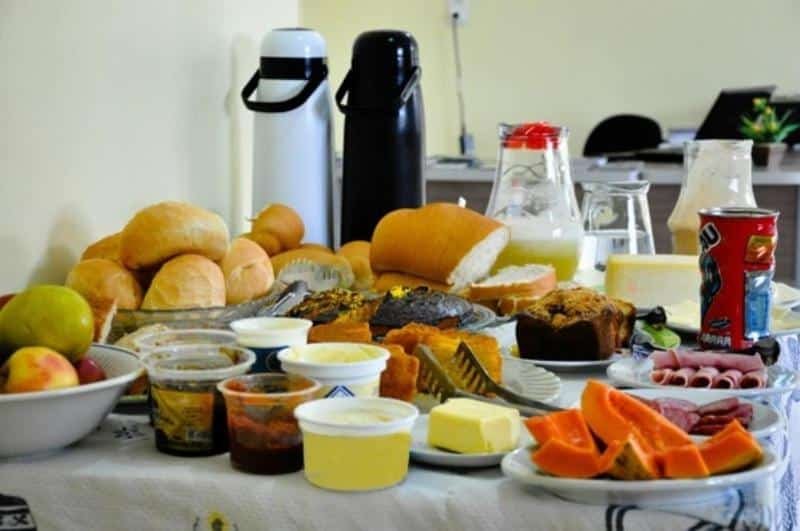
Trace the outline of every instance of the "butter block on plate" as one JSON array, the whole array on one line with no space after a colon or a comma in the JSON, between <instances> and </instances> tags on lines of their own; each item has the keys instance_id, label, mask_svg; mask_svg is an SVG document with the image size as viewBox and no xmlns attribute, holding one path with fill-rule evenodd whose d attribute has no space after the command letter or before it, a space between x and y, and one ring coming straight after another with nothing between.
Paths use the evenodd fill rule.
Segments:
<instances>
[{"instance_id":1,"label":"butter block on plate","mask_svg":"<svg viewBox=\"0 0 800 531\"><path fill-rule=\"evenodd\" d=\"M515 409L464 398L453 398L431 410L429 418L428 442L430 446L459 453L469 454L507 452L517 447L520 434L520 413Z\"/></svg>"},{"instance_id":2,"label":"butter block on plate","mask_svg":"<svg viewBox=\"0 0 800 531\"><path fill-rule=\"evenodd\" d=\"M605 290L607 295L632 302L638 308L645 308L675 304L688 300L698 301L701 278L697 256L664 254L662 255L613 255L608 258L605 280Z\"/></svg>"}]
</instances>

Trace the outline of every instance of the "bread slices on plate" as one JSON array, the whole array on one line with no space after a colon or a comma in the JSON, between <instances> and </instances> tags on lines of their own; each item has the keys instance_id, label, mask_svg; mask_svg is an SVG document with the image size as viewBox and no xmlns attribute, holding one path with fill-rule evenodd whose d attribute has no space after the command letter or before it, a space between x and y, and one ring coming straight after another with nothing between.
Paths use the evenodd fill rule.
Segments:
<instances>
[{"instance_id":1,"label":"bread slices on plate","mask_svg":"<svg viewBox=\"0 0 800 531\"><path fill-rule=\"evenodd\" d=\"M508 266L502 269L496 274L487 278L480 282L471 284L469 291L469 298L474 301L499 301L505 299L511 299L515 302L511 305L515 308L517 299L530 300L543 296L557 287L557 280L555 270L551 265L529 264L522 266Z\"/></svg>"}]
</instances>

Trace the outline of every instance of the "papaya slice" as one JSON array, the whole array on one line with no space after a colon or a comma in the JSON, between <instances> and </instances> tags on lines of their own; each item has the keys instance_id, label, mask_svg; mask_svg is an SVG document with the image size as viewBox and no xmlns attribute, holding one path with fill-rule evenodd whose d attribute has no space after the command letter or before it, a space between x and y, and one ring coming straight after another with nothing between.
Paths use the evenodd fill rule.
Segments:
<instances>
[{"instance_id":1,"label":"papaya slice","mask_svg":"<svg viewBox=\"0 0 800 531\"><path fill-rule=\"evenodd\" d=\"M597 447L581 411L577 409L569 409L567 410L553 413L543 416L531 417L525 421L525 425L538 444L542 445L552 439L558 439L577 447L597 452Z\"/></svg>"},{"instance_id":2,"label":"papaya slice","mask_svg":"<svg viewBox=\"0 0 800 531\"><path fill-rule=\"evenodd\" d=\"M592 449L577 447L557 438L553 438L536 449L531 456L532 461L542 470L550 474L563 477L578 478L589 478L599 476L607 473L615 462L624 446L622 442L615 442L608 446L602 456L596 448Z\"/></svg>"},{"instance_id":3,"label":"papaya slice","mask_svg":"<svg viewBox=\"0 0 800 531\"><path fill-rule=\"evenodd\" d=\"M669 448L691 444L692 440L686 432L665 417L636 398L623 392L611 389L610 400L612 405L620 414L631 422L636 430L647 440L656 451L662 451Z\"/></svg>"},{"instance_id":4,"label":"papaya slice","mask_svg":"<svg viewBox=\"0 0 800 531\"><path fill-rule=\"evenodd\" d=\"M689 444L681 446L670 448L660 455L660 460L663 468L664 476L668 478L702 478L710 475L709 469L706 465L699 448L693 444Z\"/></svg>"},{"instance_id":5,"label":"papaya slice","mask_svg":"<svg viewBox=\"0 0 800 531\"><path fill-rule=\"evenodd\" d=\"M737 471L757 463L763 456L763 450L755 438L740 425L735 419L720 432L710 439L702 443L699 447L699 451L706 466L712 475Z\"/></svg>"},{"instance_id":6,"label":"papaya slice","mask_svg":"<svg viewBox=\"0 0 800 531\"><path fill-rule=\"evenodd\" d=\"M531 459L541 470L556 476L574 478L590 478L601 474L601 466L600 457L597 451L578 447L557 438L551 438L532 453Z\"/></svg>"},{"instance_id":7,"label":"papaya slice","mask_svg":"<svg viewBox=\"0 0 800 531\"><path fill-rule=\"evenodd\" d=\"M606 444L616 440L628 440L632 435L640 450L646 452L660 452L668 448L690 444L692 440L684 431L644 403L597 380L589 380L581 396L581 408L588 426Z\"/></svg>"},{"instance_id":8,"label":"papaya slice","mask_svg":"<svg viewBox=\"0 0 800 531\"><path fill-rule=\"evenodd\" d=\"M592 432L607 445L614 441L625 441L633 432L633 426L611 403L611 394L612 388L599 381L591 379L587 382L581 397L581 409L588 425ZM649 450L649 445L644 441L639 441L642 446Z\"/></svg>"},{"instance_id":9,"label":"papaya slice","mask_svg":"<svg viewBox=\"0 0 800 531\"><path fill-rule=\"evenodd\" d=\"M649 480L661 477L660 467L655 454L643 448L633 434L623 441L616 441L608 446L616 448L614 456L610 466L605 472L610 477L623 480Z\"/></svg>"}]
</instances>

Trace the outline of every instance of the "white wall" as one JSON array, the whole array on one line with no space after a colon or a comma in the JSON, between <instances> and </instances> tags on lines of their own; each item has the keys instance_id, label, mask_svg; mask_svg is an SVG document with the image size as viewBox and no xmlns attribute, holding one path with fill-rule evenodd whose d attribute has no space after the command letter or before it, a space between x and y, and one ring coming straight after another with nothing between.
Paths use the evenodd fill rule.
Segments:
<instances>
[{"instance_id":1,"label":"white wall","mask_svg":"<svg viewBox=\"0 0 800 531\"><path fill-rule=\"evenodd\" d=\"M798 58L798 30L800 26L800 0L470 0L470 18L460 31L468 125L475 136L479 156L494 159L497 150L496 123L547 119L571 127L571 153L579 154L590 129L604 117L625 111L651 115L665 127L698 125L721 88L773 83L783 92L800 92L800 64ZM361 31L385 28L404 29L414 34L420 45L428 154L456 153L458 134L452 40L445 0L300 0L301 24L319 30L328 41L332 84L338 86L348 68L353 41ZM337 132L341 141L341 115L337 112Z\"/></svg>"},{"instance_id":2,"label":"white wall","mask_svg":"<svg viewBox=\"0 0 800 531\"><path fill-rule=\"evenodd\" d=\"M31 282L61 282L83 248L94 239L117 231L138 208L167 198L191 201L221 213L234 231L240 231L249 212L251 117L238 100L241 87L257 65L259 37L270 28L298 25L297 0L0 0L0 293L18 290Z\"/></svg>"}]
</instances>

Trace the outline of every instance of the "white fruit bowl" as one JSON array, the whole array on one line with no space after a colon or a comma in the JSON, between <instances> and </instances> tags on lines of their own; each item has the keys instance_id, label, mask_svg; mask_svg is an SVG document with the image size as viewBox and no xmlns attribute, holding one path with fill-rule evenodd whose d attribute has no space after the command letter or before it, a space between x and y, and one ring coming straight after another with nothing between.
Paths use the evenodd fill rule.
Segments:
<instances>
[{"instance_id":1,"label":"white fruit bowl","mask_svg":"<svg viewBox=\"0 0 800 531\"><path fill-rule=\"evenodd\" d=\"M9 394L0 394L0 458L35 454L60 449L85 437L95 429L112 409L130 384L143 373L143 365L133 353L119 347L95 344L89 349L88 356L96 361L106 373L107 380L70 388L47 391Z\"/></svg>"}]
</instances>

